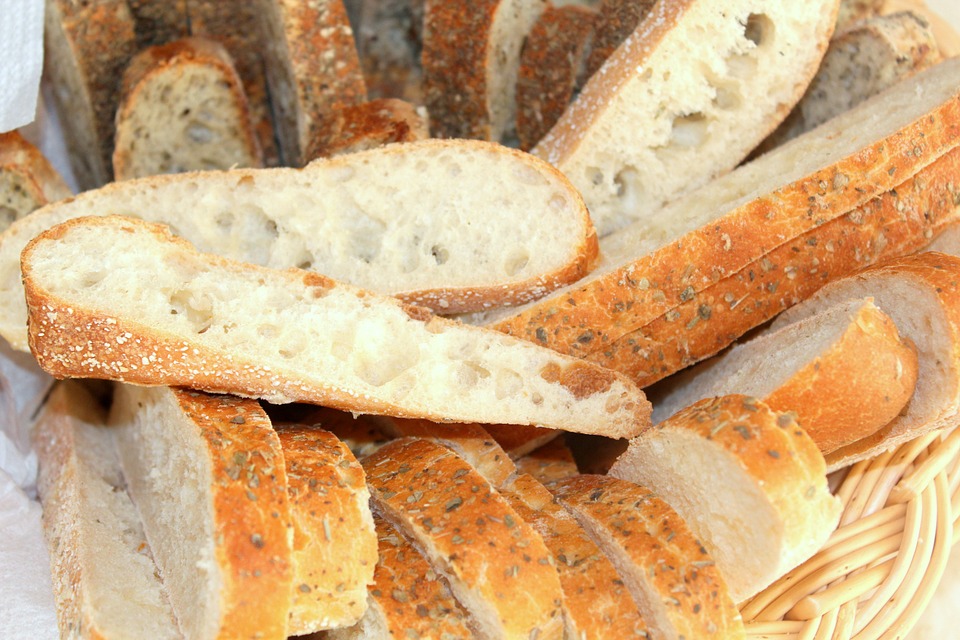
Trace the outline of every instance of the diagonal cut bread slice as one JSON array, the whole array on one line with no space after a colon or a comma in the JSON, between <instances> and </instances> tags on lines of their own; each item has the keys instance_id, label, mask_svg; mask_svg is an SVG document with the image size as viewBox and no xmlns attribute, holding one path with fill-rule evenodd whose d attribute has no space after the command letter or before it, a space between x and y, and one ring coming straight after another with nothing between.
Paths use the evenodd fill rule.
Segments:
<instances>
[{"instance_id":1,"label":"diagonal cut bread slice","mask_svg":"<svg viewBox=\"0 0 960 640\"><path fill-rule=\"evenodd\" d=\"M56 385L35 424L34 441L39 460L38 488L43 507L43 525L49 549L59 628L63 637L94 637L98 638L147 637L159 640L182 638L145 538L139 514L127 493L112 431L104 426L106 416L94 398L76 382L67 382Z\"/></svg>"},{"instance_id":2,"label":"diagonal cut bread slice","mask_svg":"<svg viewBox=\"0 0 960 640\"><path fill-rule=\"evenodd\" d=\"M874 433L895 418L911 398L917 381L917 354L912 345L902 340L892 320L874 305L872 299L851 299L826 308L822 312L776 330L764 330L713 359L681 373L674 379L665 381L666 391L654 401L654 422L660 422L702 399L737 393L758 398L775 411L792 413L824 454Z\"/></svg>"},{"instance_id":3,"label":"diagonal cut bread slice","mask_svg":"<svg viewBox=\"0 0 960 640\"><path fill-rule=\"evenodd\" d=\"M619 374L508 336L433 316L428 311L299 270L278 271L200 253L161 226L130 218L110 216L74 219L38 236L24 251L25 288L31 309L30 344L41 366L54 375L103 378L145 385L175 385L265 399L275 403L306 402L358 412L451 421L529 424L630 438L649 426L650 408L642 392Z\"/></svg>"},{"instance_id":4,"label":"diagonal cut bread slice","mask_svg":"<svg viewBox=\"0 0 960 640\"><path fill-rule=\"evenodd\" d=\"M633 597L652 636L673 640L685 638L745 638L745 633L741 617L732 600L720 571L707 550L689 529L680 516L664 501L642 486L608 476L582 475L551 485L551 489L564 507L572 513L597 545L610 558Z\"/></svg>"},{"instance_id":5,"label":"diagonal cut bread slice","mask_svg":"<svg viewBox=\"0 0 960 640\"><path fill-rule=\"evenodd\" d=\"M0 249L0 333L16 348L26 351L25 314L18 262L21 250L37 234L61 222L81 216L120 214L168 224L199 249L274 268L303 268L446 313L534 299L589 272L598 254L597 239L581 197L565 177L535 157L489 143L435 140L393 146L316 162L304 169L241 170L156 177L117 183L35 212L2 234Z\"/></svg>"},{"instance_id":6,"label":"diagonal cut bread slice","mask_svg":"<svg viewBox=\"0 0 960 640\"><path fill-rule=\"evenodd\" d=\"M485 638L561 638L563 633L561 585L551 555L540 536L516 513L490 483L450 449L428 440L404 438L390 442L364 461L375 510L395 526L421 550L435 570L446 579L458 601L471 615L479 636Z\"/></svg>"},{"instance_id":7,"label":"diagonal cut bread slice","mask_svg":"<svg viewBox=\"0 0 960 640\"><path fill-rule=\"evenodd\" d=\"M818 551L838 524L842 504L829 493L823 456L791 414L775 412L762 403L746 396L733 395L702 400L663 422L646 437L636 438L608 472L612 476L647 486L675 509L714 558L735 602L745 601Z\"/></svg>"},{"instance_id":8,"label":"diagonal cut bread slice","mask_svg":"<svg viewBox=\"0 0 960 640\"><path fill-rule=\"evenodd\" d=\"M528 474L543 483L548 483L577 475L579 471L572 452L566 442L566 438L561 435L517 460L516 465L519 473Z\"/></svg>"},{"instance_id":9,"label":"diagonal cut bread slice","mask_svg":"<svg viewBox=\"0 0 960 640\"><path fill-rule=\"evenodd\" d=\"M285 638L290 609L293 578L291 515L280 441L257 402L169 388L148 389L118 384L110 416L129 493L139 513L161 577L184 635L191 638Z\"/></svg>"},{"instance_id":10,"label":"diagonal cut bread slice","mask_svg":"<svg viewBox=\"0 0 960 640\"><path fill-rule=\"evenodd\" d=\"M0 135L0 233L12 223L46 204L70 197L73 193L62 178L38 149L23 138L20 133L15 130Z\"/></svg>"}]
</instances>

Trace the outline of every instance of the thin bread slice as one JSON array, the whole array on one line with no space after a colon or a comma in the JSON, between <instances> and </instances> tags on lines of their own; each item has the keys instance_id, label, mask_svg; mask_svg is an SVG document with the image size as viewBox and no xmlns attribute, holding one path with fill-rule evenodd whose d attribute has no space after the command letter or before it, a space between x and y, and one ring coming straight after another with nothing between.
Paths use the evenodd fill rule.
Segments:
<instances>
[{"instance_id":1,"label":"thin bread slice","mask_svg":"<svg viewBox=\"0 0 960 640\"><path fill-rule=\"evenodd\" d=\"M530 528L489 483L466 462L447 448L427 440L401 439L389 443L364 461L375 510L407 536L425 555L435 571L445 577L459 603L471 614L479 635L485 638L561 638L563 631L561 607L562 591L552 557L538 534Z\"/></svg>"},{"instance_id":2,"label":"thin bread slice","mask_svg":"<svg viewBox=\"0 0 960 640\"><path fill-rule=\"evenodd\" d=\"M436 317L425 310L305 271L267 269L201 253L162 226L117 216L74 219L40 235L24 251L25 288L30 310L30 345L41 366L54 375L102 378L146 385L182 385L204 390L262 398L276 403L307 402L351 411L450 421L529 424L631 438L649 425L650 408L642 393L624 378L602 368L499 333Z\"/></svg>"},{"instance_id":3,"label":"thin bread slice","mask_svg":"<svg viewBox=\"0 0 960 640\"><path fill-rule=\"evenodd\" d=\"M422 141L314 162L306 169L241 170L155 177L117 183L36 212L0 236L0 332L15 348L26 350L26 318L19 266L20 253L31 238L63 221L85 215L122 214L171 225L177 233L201 249L243 261L278 268L300 267L442 312L483 308L483 304L524 302L583 276L593 266L599 247L584 203L568 180L548 165L526 154L486 143L462 141Z\"/></svg>"},{"instance_id":4,"label":"thin bread slice","mask_svg":"<svg viewBox=\"0 0 960 640\"><path fill-rule=\"evenodd\" d=\"M14 221L23 217L46 204L70 197L72 192L61 177L37 148L28 142L16 131L0 134L0 232L6 230Z\"/></svg>"},{"instance_id":5,"label":"thin bread slice","mask_svg":"<svg viewBox=\"0 0 960 640\"><path fill-rule=\"evenodd\" d=\"M374 583L369 589L368 606L363 618L353 627L329 631L325 637L331 640L372 640L416 638L432 638L452 640L474 638L469 626L469 617L455 600L445 582L435 573L426 560L411 543L380 517L375 517L379 556L374 575Z\"/></svg>"},{"instance_id":6,"label":"thin bread slice","mask_svg":"<svg viewBox=\"0 0 960 640\"><path fill-rule=\"evenodd\" d=\"M290 425L317 428L331 433L347 446L355 458L361 459L372 453L393 438L383 429L375 418L369 416L357 415L334 409L309 405L267 405L266 409L271 416L275 427L279 429ZM278 418L272 415L287 408L304 409L303 414L294 417L288 416Z\"/></svg>"},{"instance_id":7,"label":"thin bread slice","mask_svg":"<svg viewBox=\"0 0 960 640\"><path fill-rule=\"evenodd\" d=\"M590 80L554 127L532 151L567 174L585 197L601 237L646 217L667 203L734 168L781 121L800 98L818 66L833 32L838 0L773 4L756 0L658 0L637 27Z\"/></svg>"},{"instance_id":8,"label":"thin bread slice","mask_svg":"<svg viewBox=\"0 0 960 640\"><path fill-rule=\"evenodd\" d=\"M816 445L790 413L780 413L749 397L735 395L702 400L658 425L648 436L636 438L608 472L612 476L647 486L675 509L713 558L736 603L748 599L817 552L838 525L842 503L829 493L824 460Z\"/></svg>"},{"instance_id":9,"label":"thin bread slice","mask_svg":"<svg viewBox=\"0 0 960 640\"><path fill-rule=\"evenodd\" d=\"M39 460L39 492L43 507L43 526L49 549L59 628L62 638L101 638L148 637L163 640L181 637L148 548L139 516L127 493L111 430L104 426L104 410L78 383L68 382L56 386L35 425L34 441Z\"/></svg>"},{"instance_id":10,"label":"thin bread slice","mask_svg":"<svg viewBox=\"0 0 960 640\"><path fill-rule=\"evenodd\" d=\"M166 388L148 389L122 385L116 388L110 419L129 492L143 523L144 530L181 630L188 638L285 638L290 609L293 574L291 517L280 441L257 402Z\"/></svg>"},{"instance_id":11,"label":"thin bread slice","mask_svg":"<svg viewBox=\"0 0 960 640\"><path fill-rule=\"evenodd\" d=\"M960 258L934 252L927 252L890 261L870 267L855 275L833 282L819 290L816 295L780 315L774 322L773 328L785 327L851 298L872 297L878 307L894 321L903 337L912 341L918 353L918 376L914 395L902 413L874 434L826 455L828 469L833 470L879 453L931 430L954 426L960 409L960 264Z\"/></svg>"},{"instance_id":12,"label":"thin bread slice","mask_svg":"<svg viewBox=\"0 0 960 640\"><path fill-rule=\"evenodd\" d=\"M566 443L566 439L561 435L517 460L516 465L519 473L527 474L545 484L577 475L579 471L572 452Z\"/></svg>"},{"instance_id":13,"label":"thin bread slice","mask_svg":"<svg viewBox=\"0 0 960 640\"><path fill-rule=\"evenodd\" d=\"M598 14L595 37L592 44L584 73L580 83L581 87L592 75L598 71L620 45L633 33L655 4L657 0L602 0L597 8Z\"/></svg>"},{"instance_id":14,"label":"thin bread slice","mask_svg":"<svg viewBox=\"0 0 960 640\"><path fill-rule=\"evenodd\" d=\"M313 426L286 426L277 430L283 453L293 529L292 561L294 569L292 600L287 635L300 635L328 629L351 626L360 620L366 609L368 584L372 584L377 557L377 544L363 469L345 444L331 433Z\"/></svg>"},{"instance_id":15,"label":"thin bread slice","mask_svg":"<svg viewBox=\"0 0 960 640\"><path fill-rule=\"evenodd\" d=\"M673 640L685 638L745 638L741 617L732 600L720 571L707 550L689 529L680 516L664 501L642 486L607 476L582 475L551 485L551 489L564 507L572 513L597 546L607 554L631 594L652 636Z\"/></svg>"},{"instance_id":16,"label":"thin bread slice","mask_svg":"<svg viewBox=\"0 0 960 640\"><path fill-rule=\"evenodd\" d=\"M824 455L873 433L898 416L913 394L917 379L917 355L914 348L902 339L893 321L868 299L851 299L778 330L764 330L713 359L681 373L677 378L666 382L667 390L654 401L654 422L660 422L700 400L737 393L758 398L774 411L791 412Z\"/></svg>"},{"instance_id":17,"label":"thin bread slice","mask_svg":"<svg viewBox=\"0 0 960 640\"><path fill-rule=\"evenodd\" d=\"M953 149L960 138L960 59L948 60L895 85L813 131L801 136L663 209L655 215L602 240L603 263L586 278L502 317L490 317L487 325L570 354L604 353L614 341L660 317L714 284L757 261L780 246L854 210L905 181Z\"/></svg>"},{"instance_id":18,"label":"thin bread slice","mask_svg":"<svg viewBox=\"0 0 960 640\"><path fill-rule=\"evenodd\" d=\"M498 142L510 137L515 127L516 89L521 49L525 39L547 4L546 0L425 0L422 57L423 72L423 98L431 118L431 131L436 137L478 139Z\"/></svg>"},{"instance_id":19,"label":"thin bread slice","mask_svg":"<svg viewBox=\"0 0 960 640\"><path fill-rule=\"evenodd\" d=\"M515 425L504 425L488 424L483 427L510 457L515 460L527 454L557 437L560 433L555 430L531 426L523 426L519 428Z\"/></svg>"},{"instance_id":20,"label":"thin bread slice","mask_svg":"<svg viewBox=\"0 0 960 640\"><path fill-rule=\"evenodd\" d=\"M426 116L414 104L397 99L378 99L344 107L327 116L328 121L322 135L307 142L303 158L308 162L320 157L326 157L367 150L393 143L411 142L429 139L429 132Z\"/></svg>"},{"instance_id":21,"label":"thin bread slice","mask_svg":"<svg viewBox=\"0 0 960 640\"><path fill-rule=\"evenodd\" d=\"M145 49L134 57L124 73L122 95L117 113L113 168L116 181L168 173L263 166L263 158L240 79L225 48L215 41L193 37Z\"/></svg>"}]
</instances>

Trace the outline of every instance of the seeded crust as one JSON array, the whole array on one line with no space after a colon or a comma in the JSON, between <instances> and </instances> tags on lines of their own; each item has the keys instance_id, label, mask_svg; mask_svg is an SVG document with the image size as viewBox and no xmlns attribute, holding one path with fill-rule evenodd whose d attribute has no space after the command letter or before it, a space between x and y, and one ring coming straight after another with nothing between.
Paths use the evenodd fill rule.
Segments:
<instances>
[{"instance_id":1,"label":"seeded crust","mask_svg":"<svg viewBox=\"0 0 960 640\"><path fill-rule=\"evenodd\" d=\"M561 480L577 475L579 472L572 453L566 443L565 436L561 435L517 460L516 465L519 473L527 474L541 482L547 484L554 481Z\"/></svg>"},{"instance_id":2,"label":"seeded crust","mask_svg":"<svg viewBox=\"0 0 960 640\"><path fill-rule=\"evenodd\" d=\"M839 522L842 503L829 492L824 460L815 442L798 424L793 414L776 412L763 403L739 394L699 401L651 430L649 437L636 438L610 469L609 475L648 487L671 505L713 556L735 602L744 602L820 550ZM703 446L730 463L723 471L703 466L709 461L694 450ZM745 496L756 491L764 507L749 508ZM762 554L763 561L751 562L750 554ZM730 500L716 500L718 494Z\"/></svg>"},{"instance_id":3,"label":"seeded crust","mask_svg":"<svg viewBox=\"0 0 960 640\"><path fill-rule=\"evenodd\" d=\"M511 458L515 460L558 437L559 431L531 426L502 425L488 424L482 426L507 453Z\"/></svg>"},{"instance_id":4,"label":"seeded crust","mask_svg":"<svg viewBox=\"0 0 960 640\"><path fill-rule=\"evenodd\" d=\"M941 230L957 218L960 208L960 148L957 148L895 188L852 211L780 246L755 262L706 289L657 319L588 355L588 359L624 373L644 387L719 352L749 330L776 316L780 312L812 295L819 288L871 264L917 251Z\"/></svg>"},{"instance_id":5,"label":"seeded crust","mask_svg":"<svg viewBox=\"0 0 960 640\"><path fill-rule=\"evenodd\" d=\"M484 478L449 449L425 440L401 439L390 443L365 460L364 466L376 510L413 541L424 553L435 570L446 578L459 602L469 611L482 636L493 638L562 638L563 626L561 609L562 591L552 557L539 535L522 519Z\"/></svg>"},{"instance_id":6,"label":"seeded crust","mask_svg":"<svg viewBox=\"0 0 960 640\"><path fill-rule=\"evenodd\" d=\"M349 448L354 457L359 460L372 453L392 439L379 425L378 420L372 416L357 415L325 407L319 407L308 405L270 405L267 412L292 408L295 412L299 407L305 410L302 415L282 418L272 417L276 428L282 428L290 425L305 428L315 428L330 432Z\"/></svg>"},{"instance_id":7,"label":"seeded crust","mask_svg":"<svg viewBox=\"0 0 960 640\"><path fill-rule=\"evenodd\" d=\"M342 0L315 0L305 3L294 0L265 0L261 5L265 40L264 46L271 97L276 115L277 132L285 165L302 166L309 159L305 154L312 141L326 138L329 115L337 110L366 100L366 89L351 28Z\"/></svg>"},{"instance_id":8,"label":"seeded crust","mask_svg":"<svg viewBox=\"0 0 960 640\"><path fill-rule=\"evenodd\" d=\"M548 7L534 25L522 48L516 94L517 112L516 130L520 148L528 151L550 130L573 98L593 35L597 14L592 9L576 5Z\"/></svg>"},{"instance_id":9,"label":"seeded crust","mask_svg":"<svg viewBox=\"0 0 960 640\"><path fill-rule=\"evenodd\" d=\"M388 144L424 140L429 138L428 124L414 104L397 99L379 99L340 108L329 116L329 123L320 137L308 141L304 156L307 163L317 158L351 153L380 147Z\"/></svg>"},{"instance_id":10,"label":"seeded crust","mask_svg":"<svg viewBox=\"0 0 960 640\"><path fill-rule=\"evenodd\" d=\"M591 47L584 74L579 83L581 86L602 67L620 45L633 33L655 4L657 0L602 0L597 9L596 34Z\"/></svg>"},{"instance_id":11,"label":"seeded crust","mask_svg":"<svg viewBox=\"0 0 960 640\"><path fill-rule=\"evenodd\" d=\"M23 217L45 204L70 197L73 194L60 175L51 165L38 149L24 139L18 132L14 130L0 135L0 233L16 220Z\"/></svg>"},{"instance_id":12,"label":"seeded crust","mask_svg":"<svg viewBox=\"0 0 960 640\"><path fill-rule=\"evenodd\" d=\"M745 638L741 617L732 600L719 569L704 546L691 532L680 516L664 501L644 487L608 476L583 475L551 485L551 489L564 507L572 513L594 541L611 559L632 595L651 634L664 638Z\"/></svg>"},{"instance_id":13,"label":"seeded crust","mask_svg":"<svg viewBox=\"0 0 960 640\"><path fill-rule=\"evenodd\" d=\"M283 451L293 527L293 556L294 574L288 636L353 625L358 622L366 610L368 585L373 584L374 570L377 560L377 544L363 469L348 448L334 434L312 426L286 426L277 430Z\"/></svg>"},{"instance_id":14,"label":"seeded crust","mask_svg":"<svg viewBox=\"0 0 960 640\"><path fill-rule=\"evenodd\" d=\"M954 59L926 70L865 102L814 131L774 150L662 210L679 215L702 208L703 199L717 197L725 206L712 221L644 255L636 255L635 245L663 232L641 222L604 239L602 249L608 256L615 249L620 256L616 262L609 260L581 282L574 283L487 325L567 354L603 353L611 344L693 298L698 293L750 265L778 247L849 212L898 185L955 147L960 134L960 84L943 80L960 78L960 59ZM875 119L890 95L913 101L919 92L932 101L917 118L883 118L888 128L863 148L842 157L826 155L817 160L807 157L803 162L820 164L805 176L766 193L749 193L756 181L795 170L794 150L813 146L831 153L847 127ZM943 93L934 98L924 87L938 83ZM746 191L747 195L731 203L732 197Z\"/></svg>"},{"instance_id":15,"label":"seeded crust","mask_svg":"<svg viewBox=\"0 0 960 640\"><path fill-rule=\"evenodd\" d=\"M135 30L138 50L152 46L165 44L189 36L189 20L187 8L188 0L127 0L135 20Z\"/></svg>"}]
</instances>

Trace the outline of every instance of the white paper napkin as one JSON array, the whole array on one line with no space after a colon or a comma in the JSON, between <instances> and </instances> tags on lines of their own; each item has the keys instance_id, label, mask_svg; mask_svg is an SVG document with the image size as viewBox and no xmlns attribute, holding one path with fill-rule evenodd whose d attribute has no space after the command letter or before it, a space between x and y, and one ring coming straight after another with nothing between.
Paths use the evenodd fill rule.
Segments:
<instances>
[{"instance_id":1,"label":"white paper napkin","mask_svg":"<svg viewBox=\"0 0 960 640\"><path fill-rule=\"evenodd\" d=\"M43 58L42 38L43 30L43 0L3 0L0 12L0 132L5 132L27 124L33 120L36 109L38 89L41 75Z\"/></svg>"}]
</instances>

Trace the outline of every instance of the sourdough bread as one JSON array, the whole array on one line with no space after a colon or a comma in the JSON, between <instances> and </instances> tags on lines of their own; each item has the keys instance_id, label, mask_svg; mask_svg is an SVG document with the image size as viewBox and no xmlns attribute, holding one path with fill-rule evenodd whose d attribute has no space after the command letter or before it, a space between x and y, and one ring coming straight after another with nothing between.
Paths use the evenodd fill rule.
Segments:
<instances>
[{"instance_id":1,"label":"sourdough bread","mask_svg":"<svg viewBox=\"0 0 960 640\"><path fill-rule=\"evenodd\" d=\"M834 26L838 0L796 3L768 3L757 0L685 0L681 2L657 1L640 24L591 79L554 127L532 151L563 171L582 192L601 237L650 215L668 203L734 168L785 116L800 98L818 66Z\"/></svg>"},{"instance_id":2,"label":"sourdough bread","mask_svg":"<svg viewBox=\"0 0 960 640\"><path fill-rule=\"evenodd\" d=\"M215 41L198 38L188 38L143 50L132 59L124 74L120 105L116 115L116 127L113 167L116 181L168 173L263 166L263 158L240 79L225 48Z\"/></svg>"},{"instance_id":3,"label":"sourdough bread","mask_svg":"<svg viewBox=\"0 0 960 640\"><path fill-rule=\"evenodd\" d=\"M72 192L61 177L37 148L28 142L16 131L0 134L0 232L4 231L12 223L48 203L70 197Z\"/></svg>"},{"instance_id":4,"label":"sourdough bread","mask_svg":"<svg viewBox=\"0 0 960 640\"><path fill-rule=\"evenodd\" d=\"M328 122L322 135L307 142L304 154L305 161L311 161L319 157L325 157L363 151L393 143L410 142L429 139L429 134L426 114L411 103L396 99L378 99L344 107L327 116Z\"/></svg>"},{"instance_id":5,"label":"sourdough bread","mask_svg":"<svg viewBox=\"0 0 960 640\"><path fill-rule=\"evenodd\" d=\"M130 495L136 507L182 633L189 638L220 638L237 637L285 638L290 609L293 574L291 516L280 441L257 402L166 388L144 389L120 384L116 390L110 417Z\"/></svg>"},{"instance_id":6,"label":"sourdough bread","mask_svg":"<svg viewBox=\"0 0 960 640\"><path fill-rule=\"evenodd\" d=\"M23 253L31 348L42 367L55 375L104 378L146 385L176 385L261 398L277 403L306 402L358 412L453 421L527 424L600 433L613 437L633 437L649 425L650 408L642 393L625 379L602 368L499 333L435 317L427 311L299 269L273 270L202 253L161 226L129 218L111 216L75 219L38 236Z\"/></svg>"},{"instance_id":7,"label":"sourdough bread","mask_svg":"<svg viewBox=\"0 0 960 640\"><path fill-rule=\"evenodd\" d=\"M672 506L710 553L735 602L743 602L816 553L838 525L842 503L829 493L824 462L815 442L800 427L791 413L778 413L759 401L740 395L702 400L661 423L646 437L635 438L610 470L609 475L648 487Z\"/></svg>"},{"instance_id":8,"label":"sourdough bread","mask_svg":"<svg viewBox=\"0 0 960 640\"><path fill-rule=\"evenodd\" d=\"M736 393L758 398L774 411L792 413L823 454L872 434L895 418L911 398L917 381L917 354L912 345L902 340L892 320L875 306L871 299L851 299L775 331L766 329L711 360L683 372L674 380L665 381L667 391L654 400L654 422L660 422L702 399Z\"/></svg>"}]
</instances>

